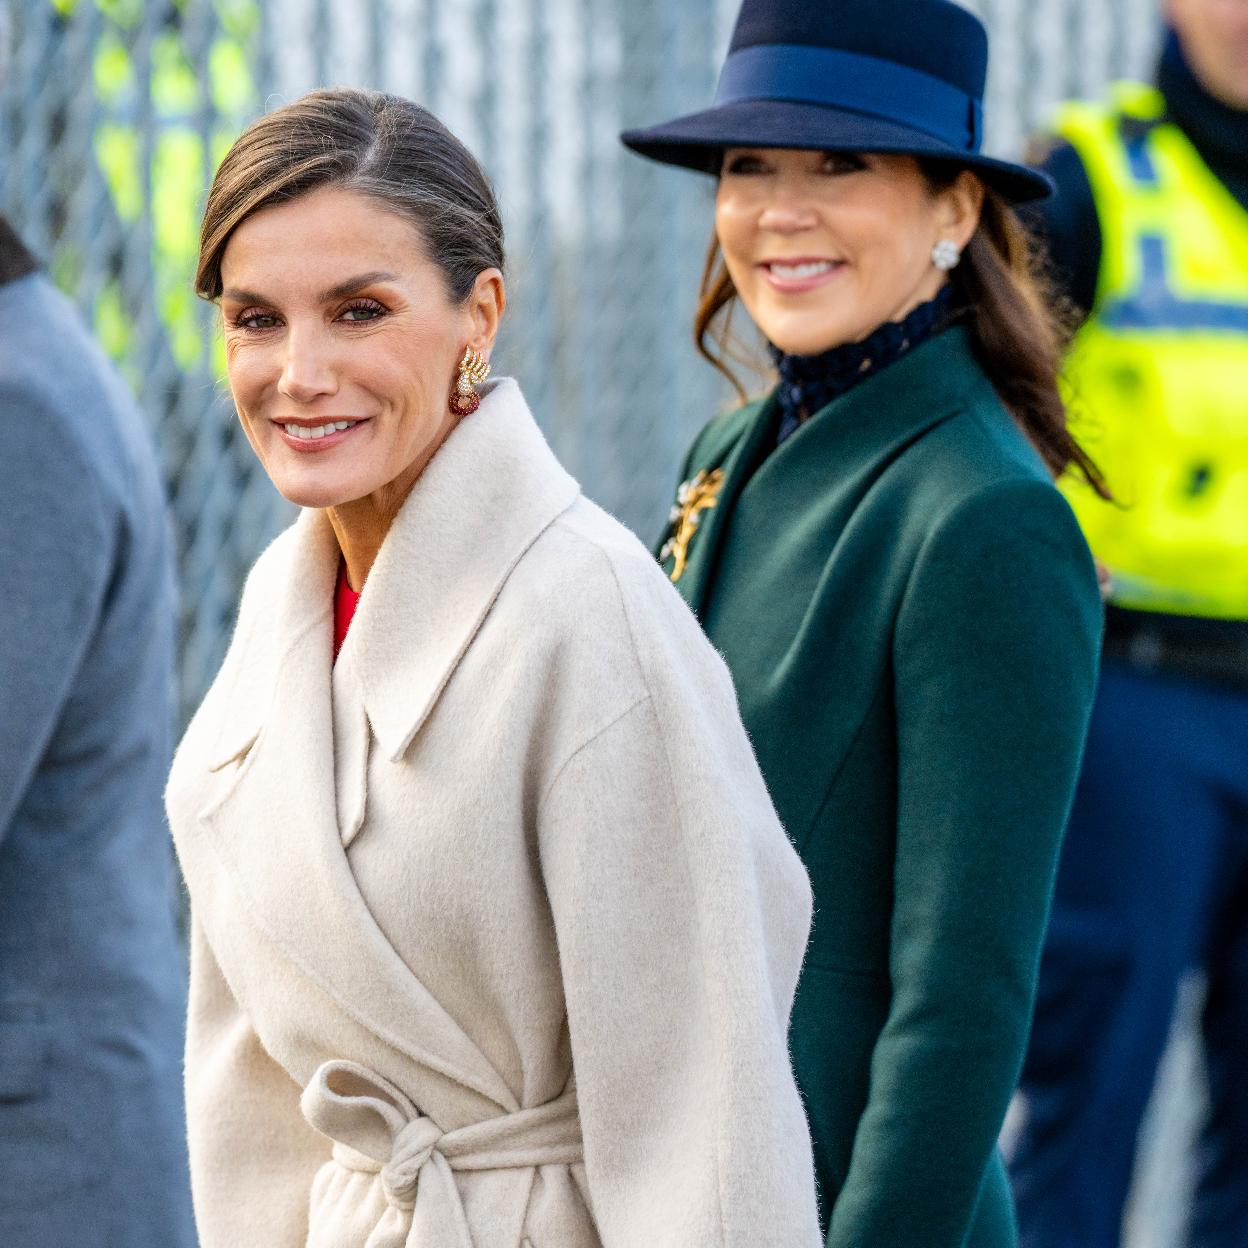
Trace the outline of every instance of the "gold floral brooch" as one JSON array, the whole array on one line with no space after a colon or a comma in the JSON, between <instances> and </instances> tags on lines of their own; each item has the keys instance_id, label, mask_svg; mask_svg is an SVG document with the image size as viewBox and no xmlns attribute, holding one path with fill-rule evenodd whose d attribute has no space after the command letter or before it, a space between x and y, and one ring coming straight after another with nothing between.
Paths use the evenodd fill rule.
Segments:
<instances>
[{"instance_id":1,"label":"gold floral brooch","mask_svg":"<svg viewBox=\"0 0 1248 1248\"><path fill-rule=\"evenodd\" d=\"M687 563L689 545L700 525L703 513L715 507L724 482L724 470L716 469L710 472L701 471L694 478L681 484L670 517L671 535L660 551L660 561L675 558L669 579L676 583L684 573Z\"/></svg>"}]
</instances>

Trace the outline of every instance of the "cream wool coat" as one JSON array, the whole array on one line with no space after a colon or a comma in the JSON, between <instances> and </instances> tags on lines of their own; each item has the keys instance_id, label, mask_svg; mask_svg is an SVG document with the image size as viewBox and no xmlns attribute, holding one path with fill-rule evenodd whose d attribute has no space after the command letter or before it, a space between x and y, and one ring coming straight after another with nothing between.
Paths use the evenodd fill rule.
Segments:
<instances>
[{"instance_id":1,"label":"cream wool coat","mask_svg":"<svg viewBox=\"0 0 1248 1248\"><path fill-rule=\"evenodd\" d=\"M772 808L741 724L727 671L647 551L581 494L550 453L513 382L498 382L430 462L383 543L337 665L331 663L332 600L339 553L324 514L307 511L256 563L225 664L181 744L169 785L168 810L192 900L193 936L187 1084L193 1194L204 1248L814 1248L819 1242L808 1132L789 1062L785 1032L810 921L809 884Z\"/></svg>"}]
</instances>

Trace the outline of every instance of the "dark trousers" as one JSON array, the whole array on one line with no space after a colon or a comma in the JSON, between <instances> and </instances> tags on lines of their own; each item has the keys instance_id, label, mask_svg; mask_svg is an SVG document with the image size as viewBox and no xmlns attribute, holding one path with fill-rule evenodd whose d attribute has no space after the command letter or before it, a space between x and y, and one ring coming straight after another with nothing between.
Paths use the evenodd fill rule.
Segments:
<instances>
[{"instance_id":1,"label":"dark trousers","mask_svg":"<svg viewBox=\"0 0 1248 1248\"><path fill-rule=\"evenodd\" d=\"M1180 677L1137 671L1119 660L1106 659L1087 754L1061 864L1053 917L1043 960L1034 1031L1021 1085L1022 1132L1011 1163L1021 1231L1020 1248L1118 1248L1135 1155L1137 1134L1169 1032L1178 982L1187 969L1199 966L1207 975L1208 993L1202 1022L1212 1111L1200 1143L1199 1180L1190 1241L1193 1248L1248 1248L1248 694Z\"/></svg>"}]
</instances>

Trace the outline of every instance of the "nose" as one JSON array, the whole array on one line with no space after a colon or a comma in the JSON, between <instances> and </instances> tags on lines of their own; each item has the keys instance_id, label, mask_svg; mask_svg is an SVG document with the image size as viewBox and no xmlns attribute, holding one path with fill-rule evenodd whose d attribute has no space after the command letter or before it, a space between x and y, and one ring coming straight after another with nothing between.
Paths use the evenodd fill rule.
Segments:
<instances>
[{"instance_id":1,"label":"nose","mask_svg":"<svg viewBox=\"0 0 1248 1248\"><path fill-rule=\"evenodd\" d=\"M814 227L818 222L818 216L810 202L801 192L799 188L780 182L762 209L758 221L760 229L782 234L794 234Z\"/></svg>"},{"instance_id":2,"label":"nose","mask_svg":"<svg viewBox=\"0 0 1248 1248\"><path fill-rule=\"evenodd\" d=\"M338 381L331 354L331 347L313 332L292 328L286 338L285 350L278 386L279 393L297 403L306 404L322 397L332 396L338 390Z\"/></svg>"}]
</instances>

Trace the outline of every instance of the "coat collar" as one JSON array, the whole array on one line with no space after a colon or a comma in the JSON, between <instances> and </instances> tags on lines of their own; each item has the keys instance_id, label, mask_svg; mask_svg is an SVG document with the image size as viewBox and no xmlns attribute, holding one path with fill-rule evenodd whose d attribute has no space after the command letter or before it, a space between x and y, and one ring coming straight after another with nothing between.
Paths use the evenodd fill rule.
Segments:
<instances>
[{"instance_id":1,"label":"coat collar","mask_svg":"<svg viewBox=\"0 0 1248 1248\"><path fill-rule=\"evenodd\" d=\"M532 544L579 497L579 486L555 459L532 417L514 380L503 380L491 387L478 412L463 422L434 457L395 521L365 586L347 641L371 725L387 757L397 762L421 727L515 566Z\"/></svg>"},{"instance_id":2,"label":"coat collar","mask_svg":"<svg viewBox=\"0 0 1248 1248\"><path fill-rule=\"evenodd\" d=\"M703 616L715 579L719 551L731 526L738 498L755 480L791 500L825 487L830 480L842 481L882 459L899 454L925 432L966 407L995 401L991 386L974 357L969 334L963 326L955 326L931 338L875 376L850 390L811 417L777 448L775 441L779 409L775 394L759 406L723 460L724 478L717 504L691 546L686 573L677 586L695 612ZM716 464L697 464L697 468L714 468Z\"/></svg>"},{"instance_id":3,"label":"coat collar","mask_svg":"<svg viewBox=\"0 0 1248 1248\"><path fill-rule=\"evenodd\" d=\"M513 379L500 379L487 386L480 409L456 428L419 478L392 525L366 583L339 661L348 663L373 732L387 758L397 762L410 746L518 561L542 532L578 498L579 486L554 458ZM209 763L215 771L246 752L270 714L280 671L307 650L328 676L332 665L332 600L340 553L325 513L307 510L278 542L290 546L286 558L275 561L275 584L258 587L270 606L259 613L244 641L219 740ZM255 571L264 577L266 560Z\"/></svg>"},{"instance_id":4,"label":"coat collar","mask_svg":"<svg viewBox=\"0 0 1248 1248\"><path fill-rule=\"evenodd\" d=\"M692 609L700 615L713 580L717 556L740 494L759 467L774 447L778 416L778 404L774 393L768 400L760 404L721 464L724 476L715 506L706 513L706 521L690 547L686 571L677 585ZM712 468L717 465L698 465Z\"/></svg>"},{"instance_id":5,"label":"coat collar","mask_svg":"<svg viewBox=\"0 0 1248 1248\"><path fill-rule=\"evenodd\" d=\"M198 818L209 834L202 840L233 882L227 896L243 898L257 925L303 975L395 1049L508 1112L518 1107L515 1095L468 1035L406 966L376 922L358 888L343 845L358 829L372 737L391 760L399 761L433 707L513 568L540 534L577 499L580 490L548 449L513 381L493 385L478 411L457 427L420 477L389 532L364 589L335 674L332 668L332 599L340 552L326 516L307 511L257 564L247 594L259 597L229 662L235 676L214 713L227 724L210 764L216 771L237 760L213 785ZM340 708L336 694L349 688L360 696ZM195 855L201 840L183 837L183 853ZM362 978L372 986L366 1010L358 987ZM336 739L336 722L351 740Z\"/></svg>"}]
</instances>

